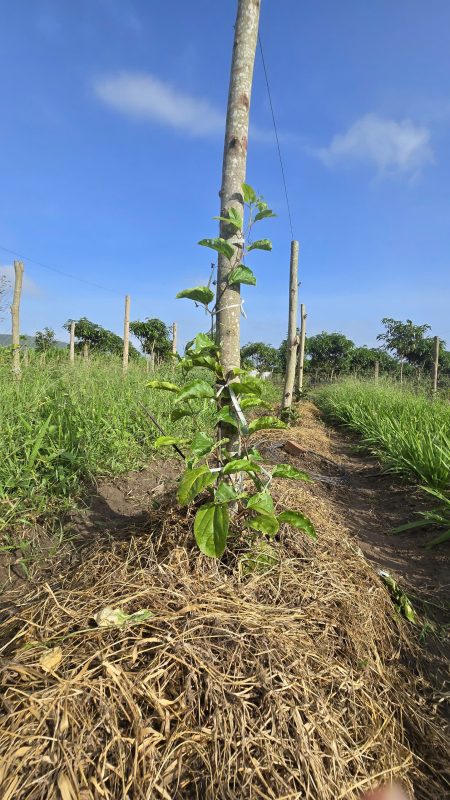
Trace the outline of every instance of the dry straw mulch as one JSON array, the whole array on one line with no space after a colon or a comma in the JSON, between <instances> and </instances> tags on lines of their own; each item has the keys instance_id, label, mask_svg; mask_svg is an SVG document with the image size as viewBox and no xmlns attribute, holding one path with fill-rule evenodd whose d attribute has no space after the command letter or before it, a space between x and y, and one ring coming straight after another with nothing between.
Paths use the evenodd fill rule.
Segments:
<instances>
[{"instance_id":1,"label":"dry straw mulch","mask_svg":"<svg viewBox=\"0 0 450 800\"><path fill-rule=\"evenodd\" d=\"M368 788L393 779L402 781L421 800L448 797L445 778L446 737L432 690L418 674L405 623L398 618L379 579L322 504L310 497L307 508L319 530L318 544L286 528L277 546L278 562L268 573L242 577L234 554L222 565L203 558L192 547L190 521L169 510L152 529L131 539L92 543L84 552L78 568L63 568L48 583L13 596L14 609L1 625L3 716L0 725L0 795L3 800L139 800L185 798L208 800L297 800L356 800ZM93 617L109 605L130 614L146 608L153 613L146 621L115 628L99 627ZM289 503L305 506L306 496L296 501L296 486L289 482Z\"/></svg>"}]
</instances>

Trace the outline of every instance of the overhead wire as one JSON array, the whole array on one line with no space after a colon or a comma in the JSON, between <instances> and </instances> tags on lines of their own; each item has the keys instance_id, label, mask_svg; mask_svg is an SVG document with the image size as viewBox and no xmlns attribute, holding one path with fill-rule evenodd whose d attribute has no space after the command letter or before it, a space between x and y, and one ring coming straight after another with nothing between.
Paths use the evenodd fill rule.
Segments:
<instances>
[{"instance_id":1,"label":"overhead wire","mask_svg":"<svg viewBox=\"0 0 450 800\"><path fill-rule=\"evenodd\" d=\"M260 35L258 32L258 39L259 47L266 85L273 124L281 172L284 189L289 222L292 240L294 240L293 224L291 210L288 193L286 177L279 138L271 93L266 64Z\"/></svg>"}]
</instances>

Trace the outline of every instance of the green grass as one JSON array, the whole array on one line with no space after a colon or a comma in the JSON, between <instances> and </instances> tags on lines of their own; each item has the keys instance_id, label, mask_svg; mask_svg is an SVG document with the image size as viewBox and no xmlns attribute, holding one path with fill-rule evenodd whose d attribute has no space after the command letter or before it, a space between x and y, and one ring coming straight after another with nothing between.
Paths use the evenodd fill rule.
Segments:
<instances>
[{"instance_id":1,"label":"green grass","mask_svg":"<svg viewBox=\"0 0 450 800\"><path fill-rule=\"evenodd\" d=\"M51 517L72 506L88 484L100 476L112 476L141 467L157 454L152 445L158 433L139 404L144 404L167 432L185 434L191 423L184 420L173 424L169 417L174 402L171 394L146 388L147 376L144 365L131 363L126 380L122 376L118 359L98 358L86 366L80 361L73 367L57 362L41 366L35 363L24 371L20 384L12 381L9 366L0 366L0 532L8 531L18 524L28 524L34 519ZM195 422L205 428L211 427L212 409L197 400L199 414ZM171 366L159 369L155 377L174 380Z\"/></svg>"},{"instance_id":2,"label":"green grass","mask_svg":"<svg viewBox=\"0 0 450 800\"><path fill-rule=\"evenodd\" d=\"M192 420L188 417L175 423L169 418L174 402L172 393L149 389L146 385L149 378L144 363L131 362L127 376L123 379L120 359L102 356L91 360L86 366L80 358L72 368L63 358L48 359L46 364L40 364L37 356L23 372L22 381L16 382L12 379L9 358L0 359L0 534L7 546L16 540L15 529L36 519L49 520L75 504L90 484L100 477L109 477L142 467L152 459L164 457L164 453L154 449L153 444L159 434L143 409L142 404L152 413L166 433L185 437L195 430L211 430L215 408L205 400L192 401L198 412ZM177 371L170 365L160 367L152 377L178 382ZM273 402L279 399L279 390L267 381L264 392L266 401Z\"/></svg>"},{"instance_id":3,"label":"green grass","mask_svg":"<svg viewBox=\"0 0 450 800\"><path fill-rule=\"evenodd\" d=\"M389 470L403 475L433 489L446 491L450 483L450 405L443 399L430 400L424 395L414 394L406 389L383 383L376 385L372 382L346 381L325 387L315 392L314 398L326 417L361 435L364 446Z\"/></svg>"}]
</instances>

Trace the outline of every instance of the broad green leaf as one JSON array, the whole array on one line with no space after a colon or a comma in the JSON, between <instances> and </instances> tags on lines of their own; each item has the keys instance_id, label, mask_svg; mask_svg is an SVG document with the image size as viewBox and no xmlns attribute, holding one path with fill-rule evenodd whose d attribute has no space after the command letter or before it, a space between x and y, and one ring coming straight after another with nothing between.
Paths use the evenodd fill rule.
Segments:
<instances>
[{"instance_id":1,"label":"broad green leaf","mask_svg":"<svg viewBox=\"0 0 450 800\"><path fill-rule=\"evenodd\" d=\"M200 550L207 556L220 558L225 550L229 527L229 515L227 505L206 504L200 508L197 512L194 523L194 534Z\"/></svg>"},{"instance_id":2,"label":"broad green leaf","mask_svg":"<svg viewBox=\"0 0 450 800\"><path fill-rule=\"evenodd\" d=\"M273 515L274 511L274 507L273 500L269 492L265 491L256 494L250 497L247 503L247 508L252 509L259 514L268 514Z\"/></svg>"},{"instance_id":3,"label":"broad green leaf","mask_svg":"<svg viewBox=\"0 0 450 800\"><path fill-rule=\"evenodd\" d=\"M278 517L279 522L286 523L308 534L312 539L317 540L317 535L314 526L310 519L303 514L292 510L287 510L279 514Z\"/></svg>"},{"instance_id":4,"label":"broad green leaf","mask_svg":"<svg viewBox=\"0 0 450 800\"><path fill-rule=\"evenodd\" d=\"M245 394L249 394L259 396L261 396L263 389L263 382L259 379L255 377L244 375L240 381L233 382L232 387L236 395Z\"/></svg>"},{"instance_id":5,"label":"broad green leaf","mask_svg":"<svg viewBox=\"0 0 450 800\"><path fill-rule=\"evenodd\" d=\"M265 406L270 405L264 401L258 396L249 394L245 396L239 401L241 409L244 410L256 407Z\"/></svg>"},{"instance_id":6,"label":"broad green leaf","mask_svg":"<svg viewBox=\"0 0 450 800\"><path fill-rule=\"evenodd\" d=\"M279 523L276 516L269 514L259 514L247 520L248 526L255 530L265 533L273 537L279 530Z\"/></svg>"},{"instance_id":7,"label":"broad green leaf","mask_svg":"<svg viewBox=\"0 0 450 800\"><path fill-rule=\"evenodd\" d=\"M192 440L190 445L190 449L193 454L196 458L200 458L205 455L211 452L214 447L216 443L214 439L206 434L202 432L197 432Z\"/></svg>"},{"instance_id":8,"label":"broad green leaf","mask_svg":"<svg viewBox=\"0 0 450 800\"><path fill-rule=\"evenodd\" d=\"M214 356L209 355L197 354L194 353L191 360L192 362L192 366L199 366L207 368L215 371L220 366L219 363Z\"/></svg>"},{"instance_id":9,"label":"broad green leaf","mask_svg":"<svg viewBox=\"0 0 450 800\"><path fill-rule=\"evenodd\" d=\"M177 299L184 298L190 299L205 305L208 305L214 298L214 293L209 287L205 286L199 286L183 290L177 293L176 297Z\"/></svg>"},{"instance_id":10,"label":"broad green leaf","mask_svg":"<svg viewBox=\"0 0 450 800\"><path fill-rule=\"evenodd\" d=\"M201 380L197 380L187 384L181 389L176 401L177 403L192 398L213 398L215 395L214 389L208 382Z\"/></svg>"},{"instance_id":11,"label":"broad green leaf","mask_svg":"<svg viewBox=\"0 0 450 800\"><path fill-rule=\"evenodd\" d=\"M212 340L208 334L200 333L196 335L194 342L195 344L195 351L197 354L202 353L206 350L208 352L217 351L217 346L213 339Z\"/></svg>"},{"instance_id":12,"label":"broad green leaf","mask_svg":"<svg viewBox=\"0 0 450 800\"><path fill-rule=\"evenodd\" d=\"M172 410L170 415L171 421L175 422L187 416L194 416L197 412L193 409L187 406L182 407L177 407Z\"/></svg>"},{"instance_id":13,"label":"broad green leaf","mask_svg":"<svg viewBox=\"0 0 450 800\"><path fill-rule=\"evenodd\" d=\"M259 472L261 468L259 465L248 459L244 458L230 460L222 469L222 474L226 475L242 471L250 473L253 472Z\"/></svg>"},{"instance_id":14,"label":"broad green leaf","mask_svg":"<svg viewBox=\"0 0 450 800\"><path fill-rule=\"evenodd\" d=\"M261 239L263 240L258 240L249 245L247 249L248 252L258 249L259 250L272 251L272 244L270 240L266 239Z\"/></svg>"},{"instance_id":15,"label":"broad green leaf","mask_svg":"<svg viewBox=\"0 0 450 800\"><path fill-rule=\"evenodd\" d=\"M180 445L186 444L187 440L180 437L168 435L168 436L163 435L157 438L154 443L154 447L157 448L165 446Z\"/></svg>"},{"instance_id":16,"label":"broad green leaf","mask_svg":"<svg viewBox=\"0 0 450 800\"><path fill-rule=\"evenodd\" d=\"M296 468L288 464L278 464L275 468L272 474L273 477L285 478L304 481L308 482L312 482L311 479L307 473Z\"/></svg>"},{"instance_id":17,"label":"broad green leaf","mask_svg":"<svg viewBox=\"0 0 450 800\"><path fill-rule=\"evenodd\" d=\"M238 428L238 423L232 411L230 406L224 405L216 415L216 422L223 422L234 427Z\"/></svg>"},{"instance_id":18,"label":"broad green leaf","mask_svg":"<svg viewBox=\"0 0 450 800\"><path fill-rule=\"evenodd\" d=\"M194 500L196 496L206 488L215 482L215 476L206 465L191 469L186 469L181 479L177 494L177 498L181 505L187 505Z\"/></svg>"},{"instance_id":19,"label":"broad green leaf","mask_svg":"<svg viewBox=\"0 0 450 800\"><path fill-rule=\"evenodd\" d=\"M266 208L259 211L256 215L254 219L255 223L256 222L265 218L274 217L278 216L270 209Z\"/></svg>"},{"instance_id":20,"label":"broad green leaf","mask_svg":"<svg viewBox=\"0 0 450 800\"><path fill-rule=\"evenodd\" d=\"M262 416L250 422L248 427L250 433L260 430L269 429L279 429L288 427L287 424L278 418L273 416Z\"/></svg>"},{"instance_id":21,"label":"broad green leaf","mask_svg":"<svg viewBox=\"0 0 450 800\"><path fill-rule=\"evenodd\" d=\"M228 276L228 281L229 285L237 284L238 283L250 285L256 285L256 278L254 274L251 269L243 265L239 265L230 272Z\"/></svg>"},{"instance_id":22,"label":"broad green leaf","mask_svg":"<svg viewBox=\"0 0 450 800\"><path fill-rule=\"evenodd\" d=\"M238 493L231 484L225 482L221 482L218 487L215 493L215 503L227 503L234 502L246 496L246 492Z\"/></svg>"},{"instance_id":23,"label":"broad green leaf","mask_svg":"<svg viewBox=\"0 0 450 800\"><path fill-rule=\"evenodd\" d=\"M161 389L172 392L178 393L181 387L173 383L167 381L155 380L151 380L146 383L147 388Z\"/></svg>"},{"instance_id":24,"label":"broad green leaf","mask_svg":"<svg viewBox=\"0 0 450 800\"><path fill-rule=\"evenodd\" d=\"M207 247L214 250L223 255L230 260L234 256L235 252L235 248L224 239L220 237L215 238L202 239L198 243L199 245Z\"/></svg>"},{"instance_id":25,"label":"broad green leaf","mask_svg":"<svg viewBox=\"0 0 450 800\"><path fill-rule=\"evenodd\" d=\"M256 204L259 211L263 211L267 209L268 207L268 205L261 197L257 202Z\"/></svg>"},{"instance_id":26,"label":"broad green leaf","mask_svg":"<svg viewBox=\"0 0 450 800\"><path fill-rule=\"evenodd\" d=\"M256 201L257 197L255 190L248 184L244 183L242 185L242 190L243 198L245 203L252 203Z\"/></svg>"},{"instance_id":27,"label":"broad green leaf","mask_svg":"<svg viewBox=\"0 0 450 800\"><path fill-rule=\"evenodd\" d=\"M228 211L228 216L220 216L213 218L227 223L233 225L236 229L241 230L243 227L243 223L242 218L237 210L231 207Z\"/></svg>"}]
</instances>

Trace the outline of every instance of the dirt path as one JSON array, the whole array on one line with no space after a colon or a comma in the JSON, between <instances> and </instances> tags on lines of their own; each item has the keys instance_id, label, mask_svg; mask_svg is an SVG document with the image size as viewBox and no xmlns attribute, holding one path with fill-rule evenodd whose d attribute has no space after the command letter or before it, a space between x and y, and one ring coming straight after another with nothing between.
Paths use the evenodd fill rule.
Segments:
<instances>
[{"instance_id":1,"label":"dirt path","mask_svg":"<svg viewBox=\"0 0 450 800\"><path fill-rule=\"evenodd\" d=\"M447 610L450 602L450 547L446 545L429 550L423 546L437 535L434 531L419 531L393 536L386 535L391 529L416 518L417 512L424 508L424 499L416 489L389 475L383 474L375 459L357 452L357 439L340 429L329 427L323 422L317 409L312 403L304 403L300 408L300 420L289 432L289 439L295 446L286 445L286 432L281 431L261 444L269 461L287 461L305 470L315 479L310 492L327 504L331 519L336 518L355 537L362 551L375 568L389 571L406 592L437 605L427 607L427 615L441 623L448 622Z\"/></svg>"}]
</instances>

